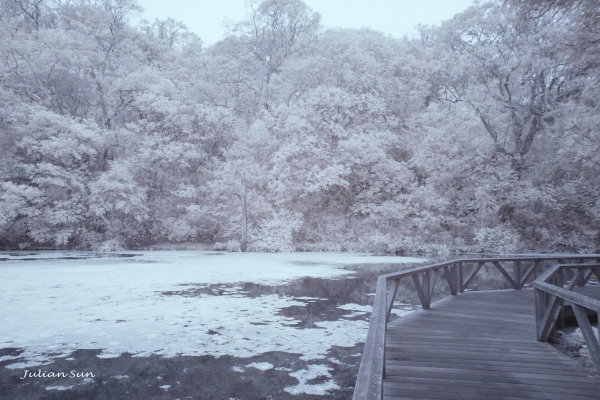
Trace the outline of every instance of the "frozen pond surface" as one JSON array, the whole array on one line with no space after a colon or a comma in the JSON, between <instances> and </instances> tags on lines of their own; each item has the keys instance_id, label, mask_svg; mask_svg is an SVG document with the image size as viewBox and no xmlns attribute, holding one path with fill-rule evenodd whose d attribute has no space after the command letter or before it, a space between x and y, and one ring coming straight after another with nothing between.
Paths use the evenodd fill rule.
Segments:
<instances>
[{"instance_id":1,"label":"frozen pond surface","mask_svg":"<svg viewBox=\"0 0 600 400\"><path fill-rule=\"evenodd\" d=\"M0 349L14 349L0 353L2 365L17 372L63 360L78 351L93 350L96 358L143 357L236 357L232 371L265 374L279 372L297 384L284 387L285 392L292 395L325 395L340 388L330 373L341 361L332 356L332 349L340 347L353 349L362 344L366 337L375 277L382 273L399 270L424 260L414 258L341 253L226 253L203 251L154 251L101 255L90 253L44 251L0 253L0 321ZM304 367L296 369L274 363L283 354L293 354ZM414 308L400 305L394 312L401 314ZM239 358L249 358L248 364L240 364Z\"/></svg>"}]
</instances>

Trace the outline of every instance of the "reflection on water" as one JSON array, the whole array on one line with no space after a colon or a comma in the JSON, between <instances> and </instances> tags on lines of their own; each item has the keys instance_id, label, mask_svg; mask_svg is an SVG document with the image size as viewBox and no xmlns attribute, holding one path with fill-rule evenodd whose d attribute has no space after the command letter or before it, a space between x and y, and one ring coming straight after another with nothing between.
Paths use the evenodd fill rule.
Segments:
<instances>
[{"instance_id":1,"label":"reflection on water","mask_svg":"<svg viewBox=\"0 0 600 400\"><path fill-rule=\"evenodd\" d=\"M277 314L293 318L299 322L295 325L291 325L299 328L319 328L315 323L326 321L333 321L344 318L368 320L370 316L370 308L365 309L359 306L372 306L378 277L383 274L404 270L423 264L419 263L404 263L402 264L362 264L349 266L345 269L353 270L354 274L334 279L315 278L307 277L279 285L266 285L248 282L241 284L181 284L187 288L179 291L163 291L161 295L170 296L201 297L206 296L239 296L256 297L268 295L276 295L292 297L297 301L304 302L304 306L292 306L281 309ZM419 303L414 290L408 288L398 295L397 304L401 309L414 309ZM358 307L339 308L352 303ZM295 262L296 264L307 265L307 262Z\"/></svg>"},{"instance_id":2,"label":"reflection on water","mask_svg":"<svg viewBox=\"0 0 600 400\"><path fill-rule=\"evenodd\" d=\"M353 271L353 274L333 279L306 277L278 285L267 285L249 282L236 284L180 284L186 289L161 292L162 295L171 296L201 297L206 296L239 296L256 297L268 295L276 295L292 297L297 301L303 302L304 306L296 305L281 309L277 314L293 318L299 322L294 327L303 328L320 328L315 324L324 321L333 321L345 318L356 320L369 320L371 309L363 306L372 306L374 298L378 276L438 262L443 260L430 259L427 263L377 264L359 264L346 266L345 269ZM409 310L420 308L420 301L411 278L404 278L400 283L391 320ZM492 265L483 268L467 290L507 289L508 283ZM440 271L440 275L436 277L434 288L434 301L450 295L444 271ZM466 277L476 265L464 264L464 272ZM292 261L298 265L308 265L317 263L302 261ZM346 307L350 304L356 307Z\"/></svg>"}]
</instances>

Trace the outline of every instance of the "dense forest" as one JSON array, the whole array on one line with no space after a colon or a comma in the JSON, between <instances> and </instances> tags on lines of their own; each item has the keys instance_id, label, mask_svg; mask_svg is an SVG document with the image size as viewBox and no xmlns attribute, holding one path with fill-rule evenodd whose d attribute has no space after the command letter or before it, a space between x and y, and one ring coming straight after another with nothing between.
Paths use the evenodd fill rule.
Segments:
<instances>
[{"instance_id":1,"label":"dense forest","mask_svg":"<svg viewBox=\"0 0 600 400\"><path fill-rule=\"evenodd\" d=\"M600 4L595 0L513 0L480 2L438 26L418 26L413 38L396 39L371 29L323 29L319 14L299 0L266 0L249 4L247 19L228 24L229 35L210 47L174 19L143 21L135 27L129 20L142 10L135 0L0 0L0 247L23 248L46 246L74 249L129 249L159 242L224 243L241 238L242 198L246 197L248 249L253 251L498 252L535 251L598 251L600 247L600 113Z\"/></svg>"}]
</instances>

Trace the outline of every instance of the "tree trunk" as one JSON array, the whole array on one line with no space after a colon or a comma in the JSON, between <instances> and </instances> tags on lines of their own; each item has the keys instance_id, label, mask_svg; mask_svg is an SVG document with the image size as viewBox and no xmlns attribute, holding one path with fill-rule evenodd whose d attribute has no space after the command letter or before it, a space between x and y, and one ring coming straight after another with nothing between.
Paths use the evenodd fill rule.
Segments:
<instances>
[{"instance_id":1,"label":"tree trunk","mask_svg":"<svg viewBox=\"0 0 600 400\"><path fill-rule=\"evenodd\" d=\"M265 70L263 78L262 90L261 97L262 104L265 110L269 111L270 110L269 99L269 92L270 78L271 74L270 71L270 67L267 62L265 66Z\"/></svg>"},{"instance_id":2,"label":"tree trunk","mask_svg":"<svg viewBox=\"0 0 600 400\"><path fill-rule=\"evenodd\" d=\"M241 180L240 195L242 212L241 225L241 238L240 247L242 252L245 252L247 249L247 217L246 194L245 177L243 173Z\"/></svg>"}]
</instances>

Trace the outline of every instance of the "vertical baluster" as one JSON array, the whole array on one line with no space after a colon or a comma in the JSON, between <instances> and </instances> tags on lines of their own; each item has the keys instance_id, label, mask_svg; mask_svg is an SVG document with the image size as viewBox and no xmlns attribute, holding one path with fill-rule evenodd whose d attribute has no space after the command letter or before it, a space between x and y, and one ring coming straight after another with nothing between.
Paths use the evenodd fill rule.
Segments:
<instances>
[{"instance_id":1,"label":"vertical baluster","mask_svg":"<svg viewBox=\"0 0 600 400\"><path fill-rule=\"evenodd\" d=\"M565 304L561 305L559 313L556 321L555 326L556 329L560 329L564 328L564 305ZM557 271L556 276L556 285L561 288L563 288L564 284L564 277L563 268L561 268Z\"/></svg>"},{"instance_id":2,"label":"vertical baluster","mask_svg":"<svg viewBox=\"0 0 600 400\"><path fill-rule=\"evenodd\" d=\"M457 268L456 264L453 265L444 267L444 271L448 284L451 295L457 295L457 275L455 271L456 267Z\"/></svg>"},{"instance_id":3,"label":"vertical baluster","mask_svg":"<svg viewBox=\"0 0 600 400\"><path fill-rule=\"evenodd\" d=\"M514 264L514 273L516 285L517 286L516 289L519 290L522 288L521 275L521 261L515 261Z\"/></svg>"},{"instance_id":4,"label":"vertical baluster","mask_svg":"<svg viewBox=\"0 0 600 400\"><path fill-rule=\"evenodd\" d=\"M422 282L422 287L424 292L424 296L426 300L426 307L424 306L425 309L430 309L431 291L430 283L431 279L430 280L431 275L430 271L427 271L423 273Z\"/></svg>"},{"instance_id":5,"label":"vertical baluster","mask_svg":"<svg viewBox=\"0 0 600 400\"><path fill-rule=\"evenodd\" d=\"M542 337L543 324L544 316L546 308L546 299L545 292L536 288L535 290L534 288L535 304L536 330L536 335L538 342Z\"/></svg>"},{"instance_id":6,"label":"vertical baluster","mask_svg":"<svg viewBox=\"0 0 600 400\"><path fill-rule=\"evenodd\" d=\"M456 270L457 276L456 274L457 280L457 289L459 293L463 293L464 292L463 281L463 266L462 262L459 262L457 267Z\"/></svg>"}]
</instances>

